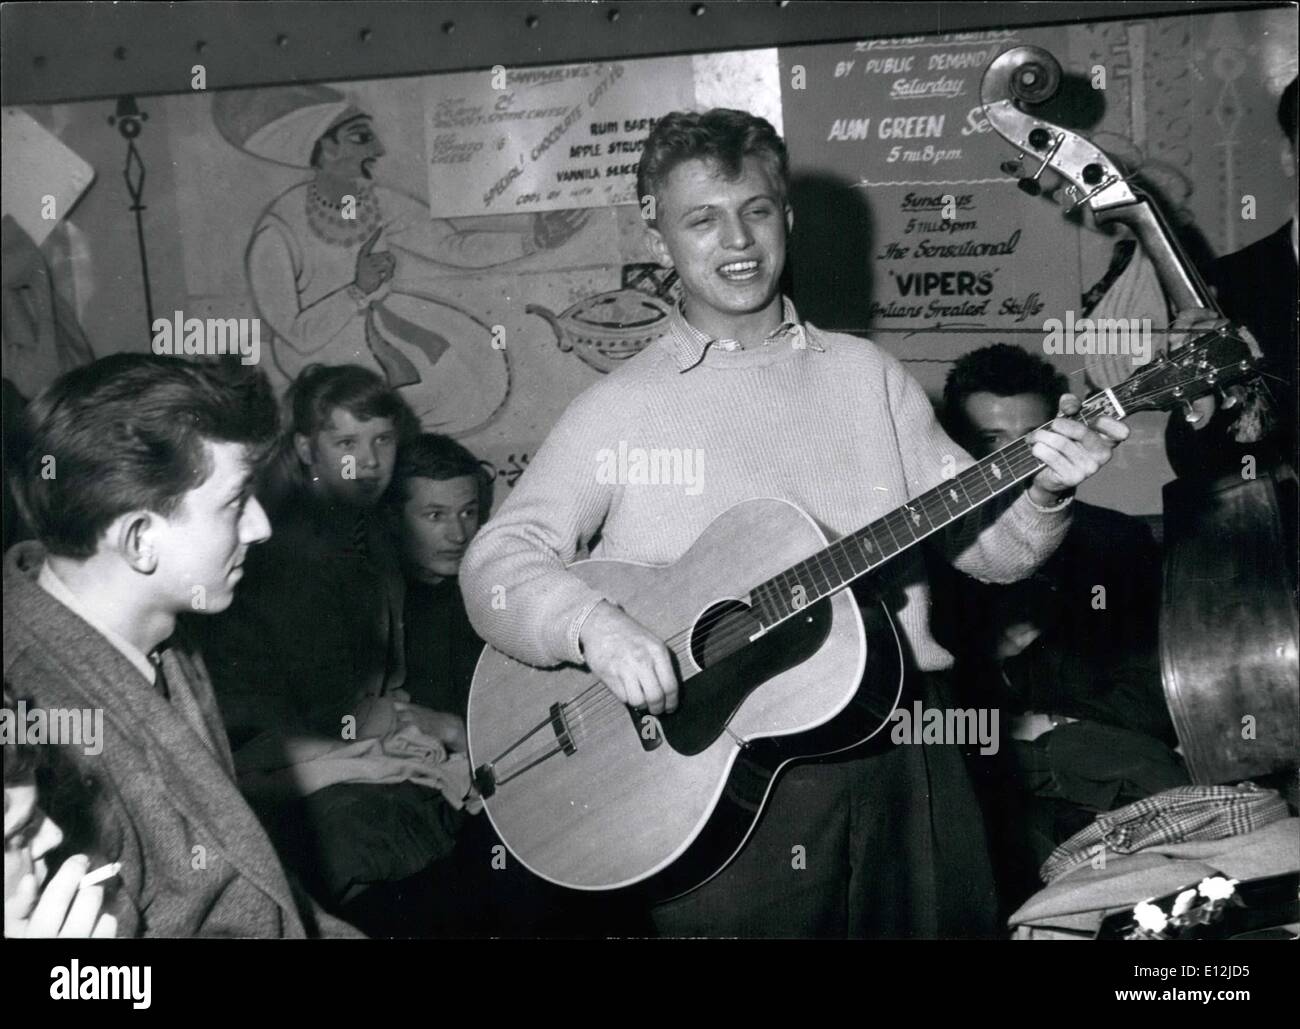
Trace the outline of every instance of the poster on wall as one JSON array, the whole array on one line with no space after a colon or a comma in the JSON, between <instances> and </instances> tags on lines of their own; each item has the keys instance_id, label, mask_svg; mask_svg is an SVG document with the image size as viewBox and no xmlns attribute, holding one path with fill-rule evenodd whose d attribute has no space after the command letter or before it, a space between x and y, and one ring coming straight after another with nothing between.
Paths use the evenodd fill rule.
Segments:
<instances>
[{"instance_id":1,"label":"poster on wall","mask_svg":"<svg viewBox=\"0 0 1300 1029\"><path fill-rule=\"evenodd\" d=\"M636 202L635 178L642 145L656 119L671 110L691 107L695 101L691 57L484 71L431 78L426 103L426 146L429 164L429 192L436 217L459 217L604 206Z\"/></svg>"},{"instance_id":2,"label":"poster on wall","mask_svg":"<svg viewBox=\"0 0 1300 1029\"><path fill-rule=\"evenodd\" d=\"M999 52L1023 42L1064 52L1065 30L997 31L866 41L851 44L786 49L781 52L783 96L797 212L809 233L796 232L792 246L796 290L812 320L851 331L867 332L902 356L947 360L977 344L978 338L1040 334L1043 320L1078 302L1077 228L1061 219L1061 210L1017 191L1016 178L1001 167L1013 152L983 116L979 95L983 71ZM822 242L837 237L835 252L827 253Z\"/></svg>"}]
</instances>

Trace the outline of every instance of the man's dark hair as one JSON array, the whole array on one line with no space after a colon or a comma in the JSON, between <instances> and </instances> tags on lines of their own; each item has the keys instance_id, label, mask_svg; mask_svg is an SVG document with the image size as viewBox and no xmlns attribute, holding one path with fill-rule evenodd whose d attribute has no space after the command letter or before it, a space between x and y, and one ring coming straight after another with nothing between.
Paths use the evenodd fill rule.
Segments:
<instances>
[{"instance_id":1,"label":"man's dark hair","mask_svg":"<svg viewBox=\"0 0 1300 1029\"><path fill-rule=\"evenodd\" d=\"M291 419L290 434L299 433L311 437L326 426L333 411L341 407L358 420L389 418L398 431L399 441L411 438L419 431L418 421L403 398L376 373L362 366L350 364L336 365L312 364L303 369L287 391L286 400Z\"/></svg>"},{"instance_id":2,"label":"man's dark hair","mask_svg":"<svg viewBox=\"0 0 1300 1029\"><path fill-rule=\"evenodd\" d=\"M1300 79L1294 77L1282 92L1277 113L1279 122L1293 149L1295 149L1297 137L1297 83Z\"/></svg>"},{"instance_id":3,"label":"man's dark hair","mask_svg":"<svg viewBox=\"0 0 1300 1029\"><path fill-rule=\"evenodd\" d=\"M748 112L723 108L717 108L701 113L673 111L659 119L645 142L638 168L637 181L638 198L657 196L669 174L680 163L694 158L716 162L725 178L732 179L740 177L744 157L753 156L763 161L777 184L782 202L788 194L788 156L785 143L769 121ZM648 220L653 226L658 218Z\"/></svg>"},{"instance_id":4,"label":"man's dark hair","mask_svg":"<svg viewBox=\"0 0 1300 1029\"><path fill-rule=\"evenodd\" d=\"M471 476L477 483L480 514L480 521L485 521L492 505L493 479L485 465L460 443L445 435L424 432L399 448L391 483L387 495L387 503L399 510L409 497L405 483L412 478L425 478L435 481Z\"/></svg>"},{"instance_id":5,"label":"man's dark hair","mask_svg":"<svg viewBox=\"0 0 1300 1029\"><path fill-rule=\"evenodd\" d=\"M419 422L403 398L376 373L360 365L328 365L316 363L304 367L285 394L284 403L286 425L274 457L260 479L257 495L274 524L285 503L307 484L305 471L295 446L295 433L313 437L326 426L333 412L341 407L361 421L377 418L389 418L396 428L399 445L419 433Z\"/></svg>"},{"instance_id":6,"label":"man's dark hair","mask_svg":"<svg viewBox=\"0 0 1300 1029\"><path fill-rule=\"evenodd\" d=\"M277 437L278 417L274 395L264 374L230 361L193 361L174 357L132 353L112 355L65 373L28 405L22 418L20 499L25 519L50 553L83 560L94 554L102 535L116 518L132 510L147 510L169 517L186 494L201 485L213 471L207 442L246 444L255 471L269 455Z\"/></svg>"},{"instance_id":7,"label":"man's dark hair","mask_svg":"<svg viewBox=\"0 0 1300 1029\"><path fill-rule=\"evenodd\" d=\"M941 419L950 436L959 442L972 436L972 429L965 414L964 401L975 392L987 392L1003 397L1029 393L1043 397L1051 412L1055 412L1060 396L1069 391L1068 379L1047 361L1015 345L997 343L966 353L955 362L945 381Z\"/></svg>"}]
</instances>

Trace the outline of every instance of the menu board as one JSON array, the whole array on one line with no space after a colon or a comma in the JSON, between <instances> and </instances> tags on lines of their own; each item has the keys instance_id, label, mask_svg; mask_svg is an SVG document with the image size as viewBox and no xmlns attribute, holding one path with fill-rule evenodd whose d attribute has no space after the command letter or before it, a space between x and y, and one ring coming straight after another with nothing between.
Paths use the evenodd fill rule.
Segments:
<instances>
[{"instance_id":1,"label":"menu board","mask_svg":"<svg viewBox=\"0 0 1300 1029\"><path fill-rule=\"evenodd\" d=\"M795 198L796 230L791 244L795 291L805 315L827 326L862 332L909 355L949 359L985 339L1041 336L1043 321L1078 303L1077 228L1062 219L1060 208L1017 190L1015 177L1000 167L1015 153L984 118L978 92L985 68L1001 51L1026 42L1064 53L1064 30L1042 29L889 39L781 50L782 88ZM801 234L798 223L805 207L814 213L811 230Z\"/></svg>"},{"instance_id":2,"label":"menu board","mask_svg":"<svg viewBox=\"0 0 1300 1029\"><path fill-rule=\"evenodd\" d=\"M635 183L641 148L657 118L670 111L692 107L695 100L691 57L518 69L498 69L429 78L426 99L426 148L429 163L430 205L434 216L453 217L593 207L636 202Z\"/></svg>"}]
</instances>

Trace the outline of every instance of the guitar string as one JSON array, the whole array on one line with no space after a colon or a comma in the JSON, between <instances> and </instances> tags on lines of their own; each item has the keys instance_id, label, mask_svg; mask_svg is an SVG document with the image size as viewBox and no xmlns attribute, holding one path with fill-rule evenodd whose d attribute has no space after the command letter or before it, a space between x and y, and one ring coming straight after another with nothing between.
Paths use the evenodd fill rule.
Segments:
<instances>
[{"instance_id":1,"label":"guitar string","mask_svg":"<svg viewBox=\"0 0 1300 1029\"><path fill-rule=\"evenodd\" d=\"M629 716L629 709L601 680L593 679L586 688L565 704L563 713L571 741L576 742L578 733L588 740L595 731ZM669 650L681 660L688 655L690 638L703 626L715 624L725 617L724 613L672 635L664 641ZM1005 461L1012 472L1014 482L1031 474L1040 463L1026 450ZM522 770L562 749L548 739L539 750L527 751L516 758L516 766L523 765ZM720 632L719 639L724 647L742 646L750 638L746 628ZM903 550L906 545L880 563L885 563ZM1005 450L1024 442L1024 438L1006 446ZM997 494L992 492L978 503L986 502ZM534 736L544 725L528 732L529 737ZM683 677L683 682L700 673L693 672ZM848 584L842 583L830 592L837 592ZM526 741L520 738L511 751ZM879 520L886 520L897 512L891 512ZM958 520L970 511L949 520ZM814 556L819 562L823 559L819 554ZM588 697L597 690L596 697Z\"/></svg>"},{"instance_id":2,"label":"guitar string","mask_svg":"<svg viewBox=\"0 0 1300 1029\"><path fill-rule=\"evenodd\" d=\"M589 739L593 733L628 716L629 709L601 680L593 680L586 688L565 705L566 725L570 732L570 739L576 743L576 729L580 725L584 739ZM1005 462L1012 468L1014 482L1030 474L1042 464L1026 451ZM535 763L559 752L560 748L548 741L539 753L535 751L529 752L517 759L525 769ZM685 656L676 645L688 641L696 630L693 626L664 640L670 650L680 658ZM741 643L749 638L747 633L742 629L731 633L728 644ZM583 699L596 690L600 690L596 697L590 700ZM1005 450L1024 442L1023 438L1007 446ZM569 713L575 716L573 725L568 724ZM713 619L714 624L726 615L720 615ZM991 493L981 503L991 499L996 493ZM891 512L880 520L884 520L897 512ZM896 556L904 547L889 557ZM536 729L528 735L536 735ZM845 587L843 583L836 590Z\"/></svg>"},{"instance_id":3,"label":"guitar string","mask_svg":"<svg viewBox=\"0 0 1300 1029\"><path fill-rule=\"evenodd\" d=\"M565 706L566 717L571 711L585 731L584 735L589 738L592 731L626 715L629 709L622 701L599 680L594 680L588 687ZM719 639L724 641L724 647L748 642L749 634L745 628L720 633ZM684 641L689 644L689 639L695 630L689 629L665 641L670 650L681 659L689 652L689 646L684 653L675 645ZM1015 478L1031 474L1035 465L1042 466L1030 454L1021 455L1022 467L1014 470ZM845 588L849 583L842 583L830 591L827 596ZM595 688L601 692L594 699L584 699ZM683 678L683 683L698 673L693 672ZM1030 457L1028 464L1023 464L1023 457ZM1014 469L1014 462L1007 462ZM604 717L608 714L614 717Z\"/></svg>"},{"instance_id":4,"label":"guitar string","mask_svg":"<svg viewBox=\"0 0 1300 1029\"><path fill-rule=\"evenodd\" d=\"M571 712L581 723L585 731L584 735L589 738L593 729L618 721L610 715L621 715L628 711L628 706L615 695L601 680L593 679L589 685L563 706L565 715ZM699 631L716 625L722 618L727 617L728 612L723 611L712 617L672 635L663 641L669 650L680 658L686 656L686 652L678 651L678 645L684 642L689 643L690 638ZM1007 461L1013 472L1013 483L1021 480L1044 466L1030 451L1015 455ZM1094 402L1098 403L1105 398L1105 394L1097 394L1083 402L1079 417L1085 417L1097 413ZM989 496L975 502L969 510L949 520L949 524L958 520L1011 487L1009 485L1001 490L991 492ZM738 644L742 646L749 638L744 628L731 631L730 637L719 637L726 639L726 645ZM1157 391L1133 394L1128 401L1131 407L1162 392L1168 392L1168 386ZM993 465L992 458L1003 452L1026 442L1029 434L1008 445L984 460ZM873 524L884 522L887 528L891 517L898 516L901 520L900 508L885 514ZM915 538L912 544L904 545L878 564L883 565L916 542ZM820 563L827 547L811 557ZM972 465L959 474L964 474L972 469L981 467L984 461ZM511 750L523 743L527 737L518 740L512 745ZM842 583L830 592L837 592L848 584ZM594 698L583 699L596 690L600 691ZM1022 462L1022 468L1016 469L1016 462ZM875 569L869 568L855 578ZM1094 404L1094 411L1087 410L1090 404ZM534 729L527 736L535 735L538 730ZM1030 459L1027 465L1023 464L1026 457ZM1050 420L1038 429L1051 424ZM685 679L693 677L695 673L690 674ZM553 744L549 750L555 751ZM528 758L533 759L531 753Z\"/></svg>"},{"instance_id":5,"label":"guitar string","mask_svg":"<svg viewBox=\"0 0 1300 1029\"><path fill-rule=\"evenodd\" d=\"M829 573L839 572L829 551L845 540L865 530L870 529L872 525L884 524L894 538L897 549L882 560L875 563L877 566L885 563L917 542L914 532L911 542L899 546L892 527L896 525L907 527L906 517L901 513L903 509L920 508L932 526L931 532L940 530L933 528L934 518L931 512L924 507L924 493L915 499L887 513L868 525L831 543L798 564L807 564L812 561L816 562L820 572L831 582ZM1011 459L1004 458L1004 462L1013 468L1012 483L1000 489L989 488L986 477L984 484L991 492L977 501L971 501L968 493L967 500L971 503L971 507L954 517L944 501L940 500L943 510L934 507L934 513L947 519L947 523L955 522L999 494L1006 492L1015 481L1028 474L1036 461L1029 450L1015 456ZM1025 443L1030 433L1026 436L1014 441L982 460L971 465L948 481L956 481L962 488L963 493L966 493L965 486L958 479L972 471L985 465L994 466L997 458L1013 448ZM679 641L685 636L708 630L719 621L729 615L725 610L716 614L707 616L697 623L666 639L666 643L674 640ZM749 591L751 595L762 585L788 573L791 569L787 569L758 584ZM1031 460L1028 468L1015 469L1015 461L1023 462L1026 457ZM869 565L866 569L856 572L852 578L856 579L874 569ZM1093 402L1103 400L1104 394L1099 394L1084 403L1084 407ZM846 584L843 580L839 585L832 587L832 593ZM936 486L925 493L938 493L940 487ZM1050 425L1050 421L1043 424L1040 428ZM1091 414L1095 412L1080 412L1084 414Z\"/></svg>"}]
</instances>

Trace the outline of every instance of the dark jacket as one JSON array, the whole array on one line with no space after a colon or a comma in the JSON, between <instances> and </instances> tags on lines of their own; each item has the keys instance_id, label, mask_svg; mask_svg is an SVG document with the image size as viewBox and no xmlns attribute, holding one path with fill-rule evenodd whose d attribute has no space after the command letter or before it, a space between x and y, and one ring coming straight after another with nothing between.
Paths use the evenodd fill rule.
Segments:
<instances>
[{"instance_id":1,"label":"dark jacket","mask_svg":"<svg viewBox=\"0 0 1300 1029\"><path fill-rule=\"evenodd\" d=\"M1264 356L1262 366L1275 424L1273 431L1260 443L1239 444L1229 435L1237 414L1236 409L1218 410L1208 426L1192 430L1177 411L1169 420L1166 439L1170 463L1180 477L1215 478L1225 474L1242 475L1242 457L1252 456L1259 467L1281 459L1296 465L1298 404L1297 375L1297 263L1291 240L1291 221L1252 245L1215 260L1207 277L1226 316L1244 325L1258 341Z\"/></svg>"},{"instance_id":2,"label":"dark jacket","mask_svg":"<svg viewBox=\"0 0 1300 1029\"><path fill-rule=\"evenodd\" d=\"M329 505L304 491L295 494L275 512L272 538L248 551L244 577L229 610L213 616L186 616L210 670L221 711L235 749L258 732L270 730L338 736L342 717L353 713L362 697L383 694L402 684L404 660L401 627L402 582L395 557L376 516ZM364 547L357 532L365 530Z\"/></svg>"},{"instance_id":3,"label":"dark jacket","mask_svg":"<svg viewBox=\"0 0 1300 1029\"><path fill-rule=\"evenodd\" d=\"M1161 599L1161 558L1150 530L1136 518L1075 500L1073 522L1063 543L1035 574L1020 582L1004 585L980 583L949 568L935 569L935 609L931 620L937 638L955 654L966 673L966 682L987 703L1015 714L1026 711L1053 712L1141 732L1172 744L1176 740L1164 696L1157 647L1157 629ZM1004 628L1017 622L1029 622L1041 628L1040 636L1019 654L1000 662L993 655Z\"/></svg>"}]
</instances>

